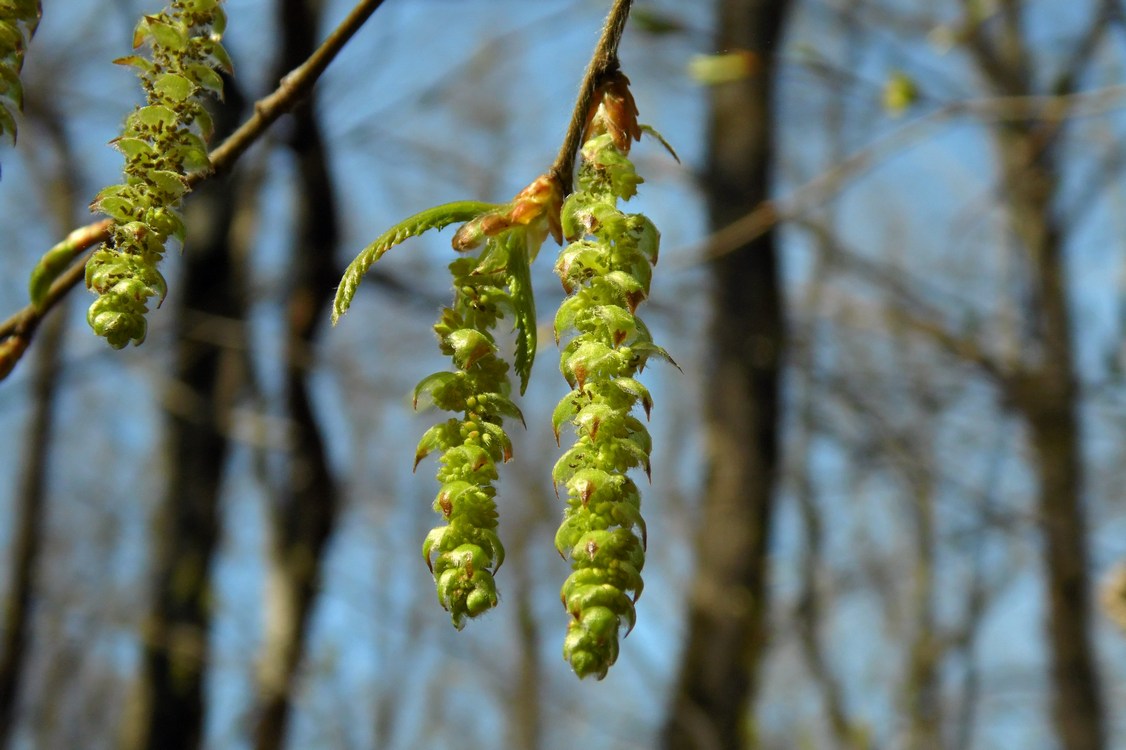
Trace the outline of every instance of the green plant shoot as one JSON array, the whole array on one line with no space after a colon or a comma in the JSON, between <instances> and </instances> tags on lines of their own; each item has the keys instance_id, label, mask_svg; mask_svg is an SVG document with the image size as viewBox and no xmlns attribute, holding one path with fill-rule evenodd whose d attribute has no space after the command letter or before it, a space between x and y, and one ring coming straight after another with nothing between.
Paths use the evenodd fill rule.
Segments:
<instances>
[{"instance_id":1,"label":"green plant shoot","mask_svg":"<svg viewBox=\"0 0 1126 750\"><path fill-rule=\"evenodd\" d=\"M497 466L512 458L512 445L504 427L505 418L524 419L511 397L510 364L499 354L495 331L500 319L511 314L517 337L514 365L524 391L536 349L534 304L531 293L530 264L549 232L559 238L558 216L562 193L554 177L539 177L508 204L496 205L469 201L442 205L420 213L395 226L362 251L345 272L334 303L334 323L348 310L364 273L390 248L407 238L460 221L465 222L451 240L455 250L468 253L449 263L454 295L435 326L440 351L451 359L452 369L425 376L414 391L414 404L428 403L456 415L427 429L416 449L415 466L430 453L440 452L437 480L441 484L433 506L445 523L427 534L421 552L433 574L439 600L457 627L497 605L498 595L494 575L504 560L504 549L497 531L496 488Z\"/></svg>"},{"instance_id":2,"label":"green plant shoot","mask_svg":"<svg viewBox=\"0 0 1126 750\"><path fill-rule=\"evenodd\" d=\"M143 17L134 33L133 46L151 45L151 56L131 55L114 61L136 69L148 101L126 118L124 133L111 144L125 155L125 183L104 188L95 198L90 208L114 218L112 237L93 255L86 267L86 285L98 295L86 316L93 330L115 348L142 343L146 335L148 303L154 296L160 305L168 288L158 266L170 236L184 242L184 226L178 209L189 188L187 173L209 168L207 141L213 133L212 120L204 106L205 95L221 96L223 83L218 71L231 72L231 62L220 41L227 20L218 0L176 0L161 14Z\"/></svg>"}]
</instances>

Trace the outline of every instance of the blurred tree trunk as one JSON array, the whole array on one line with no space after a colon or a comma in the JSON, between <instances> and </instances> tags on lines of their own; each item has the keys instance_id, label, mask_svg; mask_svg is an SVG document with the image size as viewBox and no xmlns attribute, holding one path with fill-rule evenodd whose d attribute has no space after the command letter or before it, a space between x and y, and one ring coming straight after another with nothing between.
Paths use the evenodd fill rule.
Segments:
<instances>
[{"instance_id":1,"label":"blurred tree trunk","mask_svg":"<svg viewBox=\"0 0 1126 750\"><path fill-rule=\"evenodd\" d=\"M288 336L284 356L286 405L295 438L288 460L288 477L270 512L272 525L266 608L267 618L259 679L259 702L255 743L257 750L272 750L283 746L291 712L297 672L307 643L309 617L319 584L323 558L338 512L339 492L331 473L325 446L312 403L309 373L313 360L313 342L340 276L333 259L338 233L334 193L312 96L294 112L287 144L297 159L298 170L295 255L288 301ZM278 78L299 65L316 48L317 0L279 0L279 27L283 36Z\"/></svg>"},{"instance_id":2,"label":"blurred tree trunk","mask_svg":"<svg viewBox=\"0 0 1126 750\"><path fill-rule=\"evenodd\" d=\"M1090 595L1088 539L1083 504L1084 471L1080 448L1080 434L1071 313L1063 245L1054 217L1053 199L1058 178L1051 165L1050 153L1044 152L1030 165L1027 155L1036 153L1038 137L1034 127L1018 127L999 132L998 145L1001 150L1012 223L1025 244L1029 256L1033 293L1037 303L1038 362L1026 367L1016 378L1010 395L1028 423L1038 479L1039 514L1042 528L1048 635L1052 682L1052 715L1058 739L1065 750L1101 750L1105 742L1102 702L1090 636Z\"/></svg>"},{"instance_id":3,"label":"blurred tree trunk","mask_svg":"<svg viewBox=\"0 0 1126 750\"><path fill-rule=\"evenodd\" d=\"M169 465L166 495L157 516L152 539L153 592L150 611L143 625L143 653L140 680L124 729L124 747L139 750L188 750L201 745L204 722L203 692L208 664L212 610L211 565L219 535L218 508L224 466L227 458L231 410L248 377L243 369L244 352L221 341L216 325L245 322L244 290L230 231L235 218L239 183L237 174L229 180L209 180L190 196L185 217L189 228L183 287L173 298L182 303L176 319L173 371L165 395ZM226 80L225 101L216 115L216 137L223 138L240 120L244 101L233 81Z\"/></svg>"},{"instance_id":4,"label":"blurred tree trunk","mask_svg":"<svg viewBox=\"0 0 1126 750\"><path fill-rule=\"evenodd\" d=\"M36 344L35 366L30 378L31 417L13 507L9 594L0 623L0 748L12 746L19 719L18 710L30 651L34 588L43 539L46 510L48 472L54 433L54 410L68 306L64 303L43 325ZM76 161L62 117L51 105L51 97L29 98L27 114L43 142L33 139L32 148L25 151L35 184L43 187L43 201L52 206L60 232L78 224L74 204L81 178L76 169L59 170L47 162L40 150L52 150L59 163L73 165Z\"/></svg>"},{"instance_id":5,"label":"blurred tree trunk","mask_svg":"<svg viewBox=\"0 0 1126 750\"><path fill-rule=\"evenodd\" d=\"M671 714L664 729L663 743L666 748L738 748L756 744L754 727L749 723L768 633L767 552L778 463L779 377L784 345L781 290L774 234L770 231L713 263L714 306L711 334L712 368L706 381L708 473L701 497L701 523L697 545L698 565L690 604L687 639ZM718 229L729 224L768 198L772 151L772 79L788 3L784 0L719 0L717 50L750 50L759 64L751 76L712 88L707 189L711 227Z\"/></svg>"},{"instance_id":6,"label":"blurred tree trunk","mask_svg":"<svg viewBox=\"0 0 1126 750\"><path fill-rule=\"evenodd\" d=\"M1089 551L1083 501L1085 475L1080 445L1079 398L1063 224L1057 204L1060 180L1058 148L1062 125L1047 112L1047 118L1003 123L992 130L999 159L1003 205L1008 213L1008 224L1022 252L1028 279L1027 333L1021 348L1025 356L1017 373L1009 380L1005 395L1028 424L1038 483L1038 507L1042 527L1048 648L1051 670L1052 721L1063 750L1099 750L1105 746L1105 719L1090 635ZM997 94L1009 96L1038 95L1021 4L1015 0L1004 0L999 7L997 23L988 26L971 23L970 48L982 74ZM1056 95L1071 94L1098 46L1109 2L1104 5L1049 92Z\"/></svg>"},{"instance_id":7,"label":"blurred tree trunk","mask_svg":"<svg viewBox=\"0 0 1126 750\"><path fill-rule=\"evenodd\" d=\"M45 517L47 471L54 426L53 411L57 389L57 378L65 320L65 307L48 320L38 338L35 365L32 375L32 411L24 458L15 501L10 570L10 593L4 607L0 647L0 747L11 747L18 718L17 712L31 641L31 620L33 592Z\"/></svg>"}]
</instances>

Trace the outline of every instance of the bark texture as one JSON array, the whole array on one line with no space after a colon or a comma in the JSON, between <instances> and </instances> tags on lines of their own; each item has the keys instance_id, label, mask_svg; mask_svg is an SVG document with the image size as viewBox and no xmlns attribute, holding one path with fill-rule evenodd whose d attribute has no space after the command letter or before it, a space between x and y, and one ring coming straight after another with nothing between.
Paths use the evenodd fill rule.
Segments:
<instances>
[{"instance_id":1,"label":"bark texture","mask_svg":"<svg viewBox=\"0 0 1126 750\"><path fill-rule=\"evenodd\" d=\"M245 320L244 292L230 239L238 188L238 175L226 181L210 181L192 194L187 212L189 249L182 288L173 297L182 302L175 325L175 351L173 369L164 397L167 410L168 484L152 535L152 603L144 625L142 668L133 704L124 727L124 747L139 750L189 750L200 746L204 723L203 691L208 661L212 612L211 567L218 538L220 487L228 450L231 407L246 384L242 348L226 346L219 332ZM240 120L243 101L239 90L227 80L224 105L216 117L218 138Z\"/></svg>"},{"instance_id":2,"label":"bark texture","mask_svg":"<svg viewBox=\"0 0 1126 750\"><path fill-rule=\"evenodd\" d=\"M778 466L779 375L784 349L782 302L774 232L769 232L713 263L714 315L710 336L712 356L706 394L707 476L701 502L696 574L690 606L686 644L671 713L663 732L663 747L700 749L741 748L755 745L752 711L762 657L768 639L767 554ZM709 156L706 185L711 226L718 229L738 219L767 198L771 168L773 107L771 85L788 2L772 0L719 0L717 50L750 50L757 64L752 76L713 88L709 132Z\"/></svg>"},{"instance_id":3,"label":"bark texture","mask_svg":"<svg viewBox=\"0 0 1126 750\"><path fill-rule=\"evenodd\" d=\"M298 163L296 242L291 276L293 281L287 300L288 327L284 366L286 375L285 398L294 441L288 459L288 477L271 507L271 543L267 590L266 629L259 674L259 704L254 742L257 750L274 750L283 746L291 717L298 670L306 647L310 615L319 585L324 556L339 510L339 490L330 470L324 439L316 419L309 378L315 338L340 275L333 259L338 233L334 192L312 96L293 113L287 143ZM314 0L279 0L282 51L278 77L300 64L315 48L319 3Z\"/></svg>"},{"instance_id":4,"label":"bark texture","mask_svg":"<svg viewBox=\"0 0 1126 750\"><path fill-rule=\"evenodd\" d=\"M1021 347L1023 356L1012 376L1003 385L1006 397L1028 424L1033 457L1032 468L1038 479L1038 508L1042 530L1047 635L1050 669L1051 717L1060 746L1065 750L1102 750L1106 745L1106 719L1091 638L1090 555L1084 504L1085 470L1081 453L1080 398L1073 333L1075 323L1065 257L1065 219L1058 209L1060 178L1059 150L1063 127L1047 110L1045 119L1021 120L998 125L992 132L1000 166L1003 205L1027 278L1026 328ZM1028 8L1015 0L1002 0L996 24L979 26L968 42L981 73L997 95L1071 94L1097 49L1111 4L1105 2L1084 38L1047 92L1038 89L1034 72L1036 64L1026 33Z\"/></svg>"}]
</instances>

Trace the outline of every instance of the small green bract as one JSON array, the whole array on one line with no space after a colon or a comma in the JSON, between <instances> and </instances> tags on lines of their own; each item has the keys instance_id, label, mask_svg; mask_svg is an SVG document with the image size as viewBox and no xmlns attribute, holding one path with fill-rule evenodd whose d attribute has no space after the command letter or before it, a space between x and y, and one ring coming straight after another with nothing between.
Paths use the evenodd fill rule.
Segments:
<instances>
[{"instance_id":1,"label":"small green bract","mask_svg":"<svg viewBox=\"0 0 1126 750\"><path fill-rule=\"evenodd\" d=\"M0 135L7 134L14 143L17 132L15 113L23 110L23 89L20 77L27 47L38 25L41 14L40 0L0 0Z\"/></svg>"}]
</instances>

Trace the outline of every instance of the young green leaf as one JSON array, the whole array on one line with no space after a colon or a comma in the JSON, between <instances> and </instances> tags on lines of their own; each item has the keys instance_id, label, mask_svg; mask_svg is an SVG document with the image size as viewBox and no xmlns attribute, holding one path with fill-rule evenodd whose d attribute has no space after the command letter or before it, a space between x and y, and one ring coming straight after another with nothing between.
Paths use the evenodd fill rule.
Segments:
<instances>
[{"instance_id":1,"label":"young green leaf","mask_svg":"<svg viewBox=\"0 0 1126 750\"><path fill-rule=\"evenodd\" d=\"M349 308L362 278L376 261L391 248L407 239L420 235L432 229L440 229L452 223L468 221L495 207L495 205L476 201L461 201L433 207L412 216L389 229L358 254L346 270L337 291L333 305L332 320L334 326Z\"/></svg>"},{"instance_id":2,"label":"young green leaf","mask_svg":"<svg viewBox=\"0 0 1126 750\"><path fill-rule=\"evenodd\" d=\"M521 233L510 233L508 260L508 286L515 316L516 342L514 361L514 368L520 380L520 389L521 396L526 390L537 347L537 337L535 303L532 288L529 257L525 239Z\"/></svg>"}]
</instances>

